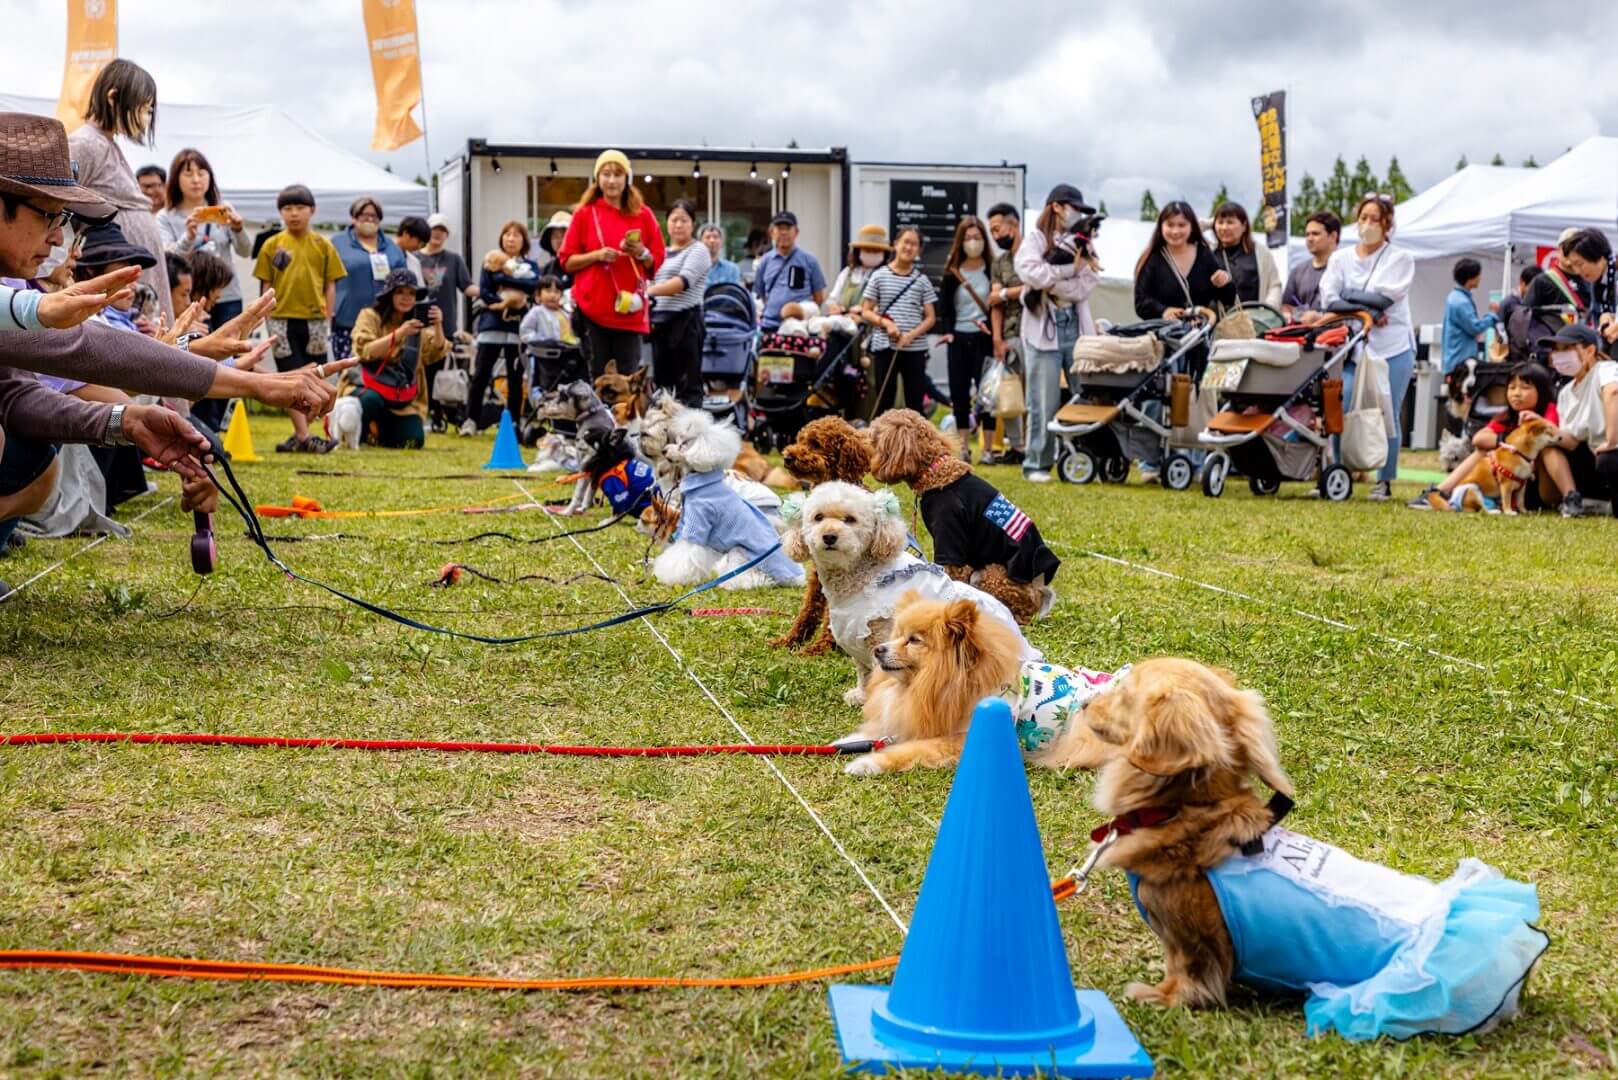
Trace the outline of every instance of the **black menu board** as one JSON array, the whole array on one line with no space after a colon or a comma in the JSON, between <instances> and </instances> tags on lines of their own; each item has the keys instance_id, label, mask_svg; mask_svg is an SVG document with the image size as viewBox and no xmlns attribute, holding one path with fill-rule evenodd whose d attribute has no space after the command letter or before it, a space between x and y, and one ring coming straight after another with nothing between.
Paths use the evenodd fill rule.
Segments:
<instances>
[{"instance_id":1,"label":"black menu board","mask_svg":"<svg viewBox=\"0 0 1618 1080\"><path fill-rule=\"evenodd\" d=\"M896 240L899 228L914 227L920 229L924 242L922 265L926 274L935 281L941 276L959 219L976 213L977 185L976 181L922 181L893 179L890 183L890 207L891 237Z\"/></svg>"}]
</instances>

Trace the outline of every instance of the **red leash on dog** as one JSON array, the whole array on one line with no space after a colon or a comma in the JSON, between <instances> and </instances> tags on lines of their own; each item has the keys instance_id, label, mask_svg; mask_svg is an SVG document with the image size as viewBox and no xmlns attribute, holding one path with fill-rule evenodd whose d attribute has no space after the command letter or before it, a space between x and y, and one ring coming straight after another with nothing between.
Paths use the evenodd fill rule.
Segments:
<instances>
[{"instance_id":1,"label":"red leash on dog","mask_svg":"<svg viewBox=\"0 0 1618 1080\"><path fill-rule=\"evenodd\" d=\"M380 740L322 737L249 736L197 733L44 732L0 735L0 746L26 746L83 743L128 743L148 745L222 746L293 749L320 748L377 751L414 751L525 754L589 757L690 757L726 754L789 756L832 756L863 753L882 748L883 740L864 740L834 745L772 744L734 744L632 747L615 747L525 743L418 740Z\"/></svg>"}]
</instances>

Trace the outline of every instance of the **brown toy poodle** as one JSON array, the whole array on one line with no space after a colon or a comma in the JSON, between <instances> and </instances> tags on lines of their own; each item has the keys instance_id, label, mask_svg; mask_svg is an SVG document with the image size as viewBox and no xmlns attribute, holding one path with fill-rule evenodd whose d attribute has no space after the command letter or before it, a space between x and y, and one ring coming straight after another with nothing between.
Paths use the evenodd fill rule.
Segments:
<instances>
[{"instance_id":1,"label":"brown toy poodle","mask_svg":"<svg viewBox=\"0 0 1618 1080\"><path fill-rule=\"evenodd\" d=\"M1055 598L1051 583L1061 562L1046 545L1032 520L959 458L957 446L918 412L899 408L876 417L867 432L872 445L871 472L882 483L906 482L919 497L921 516L934 541L934 562L957 580L966 581L1002 601L1023 625L1047 613Z\"/></svg>"},{"instance_id":2,"label":"brown toy poodle","mask_svg":"<svg viewBox=\"0 0 1618 1080\"><path fill-rule=\"evenodd\" d=\"M851 425L839 417L828 416L811 421L801 429L795 441L783 450L783 459L787 470L793 478L811 487L830 481L841 481L861 486L870 466L870 446ZM827 615L827 603L811 563L801 605L794 622L785 634L771 641L773 647L807 646L802 649L804 655L818 655L835 647Z\"/></svg>"}]
</instances>

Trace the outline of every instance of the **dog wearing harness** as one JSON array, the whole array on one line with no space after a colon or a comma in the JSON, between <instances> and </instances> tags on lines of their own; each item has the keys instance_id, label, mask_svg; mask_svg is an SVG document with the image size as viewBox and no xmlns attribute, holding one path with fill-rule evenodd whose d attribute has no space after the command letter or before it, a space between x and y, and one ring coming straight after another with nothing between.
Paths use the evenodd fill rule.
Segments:
<instances>
[{"instance_id":1,"label":"dog wearing harness","mask_svg":"<svg viewBox=\"0 0 1618 1080\"><path fill-rule=\"evenodd\" d=\"M1511 880L1477 859L1463 859L1453 876L1440 883L1358 859L1343 850L1278 826L1292 805L1293 785L1279 764L1273 726L1259 694L1236 687L1230 675L1184 659L1155 659L1139 663L1113 690L1092 700L1083 715L1092 732L1116 750L1099 773L1092 802L1112 820L1091 834L1095 847L1077 879L1096 867L1124 869L1138 910L1163 946L1166 974L1158 985L1131 984L1126 992L1135 1000L1165 1005L1223 1006L1232 980L1270 991L1306 992L1305 1015L1310 1036L1333 1030L1349 1040L1486 1031L1516 1013L1522 986L1550 939L1532 924L1539 912L1534 886ZM1248 781L1255 774L1276 793L1266 805Z\"/></svg>"},{"instance_id":2,"label":"dog wearing harness","mask_svg":"<svg viewBox=\"0 0 1618 1080\"><path fill-rule=\"evenodd\" d=\"M1492 512L1496 509L1509 516L1516 516L1524 507L1524 495L1534 480L1535 463L1540 452L1557 439L1557 427L1539 416L1532 416L1518 424L1503 437L1498 446L1481 459L1460 481L1447 499L1435 490L1428 495L1429 504L1435 509L1446 511Z\"/></svg>"}]
</instances>

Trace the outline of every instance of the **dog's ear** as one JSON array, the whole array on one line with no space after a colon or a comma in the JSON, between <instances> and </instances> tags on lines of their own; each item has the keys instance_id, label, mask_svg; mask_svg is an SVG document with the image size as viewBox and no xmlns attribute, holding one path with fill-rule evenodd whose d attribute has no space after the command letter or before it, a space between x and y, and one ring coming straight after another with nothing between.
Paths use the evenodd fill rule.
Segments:
<instances>
[{"instance_id":1,"label":"dog's ear","mask_svg":"<svg viewBox=\"0 0 1618 1080\"><path fill-rule=\"evenodd\" d=\"M942 627L948 646L958 653L962 670L969 670L977 661L980 652L976 638L980 612L976 604L966 599L956 599L947 604L942 622Z\"/></svg>"},{"instance_id":2,"label":"dog's ear","mask_svg":"<svg viewBox=\"0 0 1618 1080\"><path fill-rule=\"evenodd\" d=\"M643 384L646 371L646 368L643 366L628 377L630 392L638 392Z\"/></svg>"},{"instance_id":3,"label":"dog's ear","mask_svg":"<svg viewBox=\"0 0 1618 1080\"><path fill-rule=\"evenodd\" d=\"M783 552L788 558L797 563L808 563L812 560L810 550L803 536L801 525L801 516L782 527L779 534Z\"/></svg>"},{"instance_id":4,"label":"dog's ear","mask_svg":"<svg viewBox=\"0 0 1618 1080\"><path fill-rule=\"evenodd\" d=\"M852 483L860 483L869 470L871 454L868 444L851 432L838 432L833 439L829 440L835 465L834 470L839 478Z\"/></svg>"},{"instance_id":5,"label":"dog's ear","mask_svg":"<svg viewBox=\"0 0 1618 1080\"><path fill-rule=\"evenodd\" d=\"M1125 753L1127 760L1137 768L1154 776L1167 777L1208 765L1230 765L1230 748L1204 697L1187 686L1169 684L1165 682L1145 689L1141 699L1141 713Z\"/></svg>"},{"instance_id":6,"label":"dog's ear","mask_svg":"<svg viewBox=\"0 0 1618 1080\"><path fill-rule=\"evenodd\" d=\"M902 518L895 515L884 514L879 512L874 535L869 548L869 554L872 559L881 563L887 563L898 557L905 549L908 537L907 531Z\"/></svg>"},{"instance_id":7,"label":"dog's ear","mask_svg":"<svg viewBox=\"0 0 1618 1080\"><path fill-rule=\"evenodd\" d=\"M1255 691L1236 689L1233 685L1226 690L1226 721L1234 741L1244 755L1251 770L1272 790L1290 797L1294 792L1292 782L1280 765L1273 724L1261 695Z\"/></svg>"}]
</instances>

